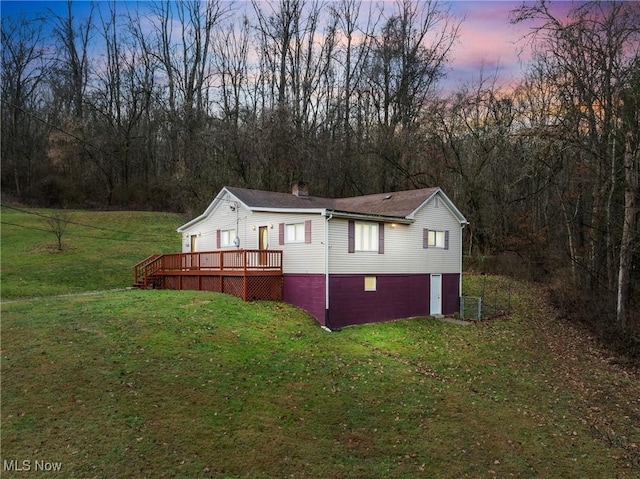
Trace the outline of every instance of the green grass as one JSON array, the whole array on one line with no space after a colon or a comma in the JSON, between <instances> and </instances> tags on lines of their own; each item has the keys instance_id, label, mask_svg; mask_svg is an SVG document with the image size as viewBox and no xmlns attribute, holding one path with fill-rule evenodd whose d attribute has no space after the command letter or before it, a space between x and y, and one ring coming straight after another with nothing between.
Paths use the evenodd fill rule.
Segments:
<instances>
[{"instance_id":1,"label":"green grass","mask_svg":"<svg viewBox=\"0 0 640 479\"><path fill-rule=\"evenodd\" d=\"M58 251L56 237L49 229L44 218L38 215L50 216L55 210L28 210L30 214L2 207L2 252L1 263L2 269L1 294L3 299L60 294L127 287L133 283L133 265L154 253L175 252L181 249L180 236L174 231L183 221L179 215L142 212L106 212L68 211L70 221L92 227L69 224L63 235L63 252Z\"/></svg>"},{"instance_id":2,"label":"green grass","mask_svg":"<svg viewBox=\"0 0 640 479\"><path fill-rule=\"evenodd\" d=\"M582 406L570 387L554 374L557 364L534 344L534 336L523 319L482 323L467 327L424 319L348 328L339 333L326 333L301 311L279 303L245 303L233 297L211 293L159 291L123 291L81 296L12 302L3 306L2 327L2 459L40 459L63 463L64 477L367 477L634 477L628 444L639 441L638 429L625 425L634 435L617 444L594 434L593 425L584 422Z\"/></svg>"},{"instance_id":3,"label":"green grass","mask_svg":"<svg viewBox=\"0 0 640 479\"><path fill-rule=\"evenodd\" d=\"M569 327L549 319L538 289L517 282L512 289L513 314L508 318L462 326L425 318L347 328L337 333L326 333L305 313L282 303L245 303L234 297L207 292L145 291L106 291L85 295L18 299L2 304L2 477L25 477L25 472L6 471L5 460L61 462L63 470L55 477L208 478L408 478L561 477L566 478L637 477L640 470L640 388L638 381L599 356L587 337L568 335ZM49 255L98 254L99 245L76 246L75 252L42 255L42 278L52 278ZM11 288L13 298L61 291L57 285L40 285L30 279L30 295ZM158 232L176 217L150 215L146 231ZM3 226L3 296L5 263L17 262L8 256ZM94 280L97 288L109 289L115 286L101 277ZM80 291L83 285L73 283L66 290ZM470 288L480 279L467 276ZM111 245L123 255L125 245ZM506 280L490 277L498 286ZM101 261L111 263L105 252ZM116 272L116 264L104 266Z\"/></svg>"}]
</instances>

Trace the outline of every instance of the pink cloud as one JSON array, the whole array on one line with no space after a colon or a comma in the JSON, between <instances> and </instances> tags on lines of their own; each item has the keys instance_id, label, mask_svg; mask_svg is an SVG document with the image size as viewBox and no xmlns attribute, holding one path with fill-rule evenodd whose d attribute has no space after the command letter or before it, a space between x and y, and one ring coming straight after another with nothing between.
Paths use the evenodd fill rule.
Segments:
<instances>
[{"instance_id":1,"label":"pink cloud","mask_svg":"<svg viewBox=\"0 0 640 479\"><path fill-rule=\"evenodd\" d=\"M465 17L460 30L460 38L455 50L447 84L453 88L461 83L477 81L481 75L486 76L497 74L500 81L509 83L520 74L520 60L518 53L521 48L517 42L524 34L522 27L510 24L510 11L522 4L520 2L472 1L467 2L456 2L452 4L454 14L460 18Z\"/></svg>"},{"instance_id":2,"label":"pink cloud","mask_svg":"<svg viewBox=\"0 0 640 479\"><path fill-rule=\"evenodd\" d=\"M530 58L530 51L524 38L537 23L533 21L512 25L512 11L524 5L534 6L539 1L486 1L476 0L474 1L454 1L451 5L453 14L464 20L461 28L459 41L455 51L445 88L451 90L463 83L478 81L481 75L485 77L496 74L499 85L511 85L523 76L523 66ZM561 20L566 20L568 11L576 7L575 2L549 2L547 6L551 12Z\"/></svg>"}]
</instances>

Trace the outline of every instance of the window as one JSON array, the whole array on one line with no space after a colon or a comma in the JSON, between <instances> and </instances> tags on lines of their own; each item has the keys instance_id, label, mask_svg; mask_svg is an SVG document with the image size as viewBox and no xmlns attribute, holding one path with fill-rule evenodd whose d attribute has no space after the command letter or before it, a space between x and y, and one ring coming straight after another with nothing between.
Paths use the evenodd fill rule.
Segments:
<instances>
[{"instance_id":1,"label":"window","mask_svg":"<svg viewBox=\"0 0 640 479\"><path fill-rule=\"evenodd\" d=\"M305 241L305 223L298 223L296 224L289 224L285 225L285 239L286 243L297 243Z\"/></svg>"},{"instance_id":2,"label":"window","mask_svg":"<svg viewBox=\"0 0 640 479\"><path fill-rule=\"evenodd\" d=\"M378 251L379 239L378 224L372 223L359 223L355 222L355 251Z\"/></svg>"},{"instance_id":3,"label":"window","mask_svg":"<svg viewBox=\"0 0 640 479\"><path fill-rule=\"evenodd\" d=\"M449 231L445 230L446 231L425 229L423 231L423 248L436 248L449 249Z\"/></svg>"},{"instance_id":4,"label":"window","mask_svg":"<svg viewBox=\"0 0 640 479\"><path fill-rule=\"evenodd\" d=\"M235 246L233 242L236 236L236 232L235 228L230 230L222 230L221 233L221 246L224 247Z\"/></svg>"},{"instance_id":5,"label":"window","mask_svg":"<svg viewBox=\"0 0 640 479\"><path fill-rule=\"evenodd\" d=\"M279 244L283 245L286 243L305 243L309 244L312 243L312 220L305 220L305 222L288 224L282 223L279 224Z\"/></svg>"},{"instance_id":6,"label":"window","mask_svg":"<svg viewBox=\"0 0 640 479\"><path fill-rule=\"evenodd\" d=\"M384 223L369 223L357 222L354 220L348 220L348 253L354 253L357 251L371 251L380 254L384 254Z\"/></svg>"},{"instance_id":7,"label":"window","mask_svg":"<svg viewBox=\"0 0 640 479\"><path fill-rule=\"evenodd\" d=\"M376 291L377 289L377 278L375 277L365 277L364 280L364 291Z\"/></svg>"},{"instance_id":8,"label":"window","mask_svg":"<svg viewBox=\"0 0 640 479\"><path fill-rule=\"evenodd\" d=\"M428 243L429 247L444 248L445 244L445 236L444 231L440 231L430 230L429 235Z\"/></svg>"}]
</instances>

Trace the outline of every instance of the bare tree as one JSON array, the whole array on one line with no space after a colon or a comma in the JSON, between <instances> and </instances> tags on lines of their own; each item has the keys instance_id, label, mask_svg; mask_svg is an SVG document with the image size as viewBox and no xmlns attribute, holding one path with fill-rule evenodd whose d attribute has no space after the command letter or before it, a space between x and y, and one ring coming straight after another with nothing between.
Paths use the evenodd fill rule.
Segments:
<instances>
[{"instance_id":1,"label":"bare tree","mask_svg":"<svg viewBox=\"0 0 640 479\"><path fill-rule=\"evenodd\" d=\"M73 1L67 0L67 12L65 16L55 15L53 32L56 39L60 45L59 56L57 60L55 70L56 74L56 80L62 88L61 97L64 101L65 112L80 120L84 117L83 102L89 80L89 44L93 31L93 5L88 15L80 24L76 24L73 9Z\"/></svg>"},{"instance_id":2,"label":"bare tree","mask_svg":"<svg viewBox=\"0 0 640 479\"><path fill-rule=\"evenodd\" d=\"M553 86L556 99L552 115L556 117L553 128L547 128L544 134L564 138L564 145L575 152L569 160L570 166L580 173L581 180L578 187L590 193L583 196L577 213L581 220L577 236L586 238L583 258L574 258L583 268L589 281L584 285L592 298L597 297L609 308L614 305L616 296L616 269L615 239L624 222L614 205L622 181L621 156L627 128L622 120L620 101L625 91L637 76L638 60L640 53L640 10L636 4L624 2L588 2L573 6L565 20L556 16L547 3L523 6L514 13L514 22L537 21L529 37L535 52L535 64ZM636 144L637 132L637 128L631 130Z\"/></svg>"},{"instance_id":3,"label":"bare tree","mask_svg":"<svg viewBox=\"0 0 640 479\"><path fill-rule=\"evenodd\" d=\"M195 0L181 0L177 2L163 0L152 5L153 19L154 43L149 51L155 55L162 65L166 76L167 101L168 105L166 127L168 153L174 162L174 174L179 178L187 177L190 171L197 170L206 162L206 151L201 145L199 133L204 126L209 101L211 41L214 29L228 12L226 5L217 0L202 2ZM179 31L174 34L174 19L178 20Z\"/></svg>"},{"instance_id":4,"label":"bare tree","mask_svg":"<svg viewBox=\"0 0 640 479\"><path fill-rule=\"evenodd\" d=\"M371 53L375 30L381 14L375 10L371 2L365 10L362 0L343 0L331 5L331 11L335 19L335 33L338 38L334 53L335 67L331 71L336 77L332 101L336 112L331 111L330 107L326 108L327 115L337 117L332 121L338 124L335 157L336 171L342 174L342 179L339 183L337 175L332 180L335 194L344 195L354 189L359 190L360 164L359 160L360 146L359 138L363 138L363 105L361 101L364 97L363 92L369 91L365 84L366 69Z\"/></svg>"},{"instance_id":5,"label":"bare tree","mask_svg":"<svg viewBox=\"0 0 640 479\"><path fill-rule=\"evenodd\" d=\"M400 124L405 128L410 126L422 111L438 80L443 77L445 64L450 57L452 48L457 37L460 23L453 20L449 13L437 1L417 2L409 0L397 0L396 5L397 11L387 19L375 44L369 72L373 95L380 112L379 123L391 126Z\"/></svg>"},{"instance_id":6,"label":"bare tree","mask_svg":"<svg viewBox=\"0 0 640 479\"><path fill-rule=\"evenodd\" d=\"M33 180L35 164L42 158L43 138L45 131L42 124L32 116L42 98L42 86L47 75L49 66L45 56L45 48L43 42L43 19L30 20L26 18L15 19L3 16L1 30L2 53L1 51L2 145L3 177L11 175L15 193L19 196L23 193L23 189L31 186Z\"/></svg>"},{"instance_id":7,"label":"bare tree","mask_svg":"<svg viewBox=\"0 0 640 479\"><path fill-rule=\"evenodd\" d=\"M632 306L632 299L634 291L631 279L633 268L633 258L638 246L638 238L640 234L638 230L638 221L640 194L640 182L639 178L640 164L640 94L640 56L636 57L637 67L621 97L623 126L627 129L623 162L624 180L624 209L622 231L620 244L619 263L617 283L617 299L616 304L617 322L621 329L626 330L633 326L638 327L640 323L632 325L631 320L633 315Z\"/></svg>"},{"instance_id":8,"label":"bare tree","mask_svg":"<svg viewBox=\"0 0 640 479\"><path fill-rule=\"evenodd\" d=\"M260 62L264 69L260 80L264 82L262 89L264 95L262 117L265 126L269 131L263 138L266 153L263 157L264 163L275 166L275 170L264 176L265 184L274 189L281 189L303 175L311 152L308 139L313 136L317 124L318 96L321 91L320 82L331 58L324 53L332 48L332 35L326 35L324 42L317 42L316 35L319 28L320 6L316 1L306 2L298 0L281 0L278 4L268 5L269 10L258 2L252 2L257 19L257 28Z\"/></svg>"},{"instance_id":9,"label":"bare tree","mask_svg":"<svg viewBox=\"0 0 640 479\"><path fill-rule=\"evenodd\" d=\"M444 67L448 59L457 36L460 23L453 20L452 16L437 1L415 2L411 0L397 0L396 11L387 18L374 42L367 69L369 93L374 109L377 125L377 153L384 166L379 166L379 172L389 168L398 178L385 174L380 175L378 189L392 189L418 185L414 175L419 155L404 148L418 143L415 136L419 118L433 95L438 81L444 74ZM393 182L388 184L390 177Z\"/></svg>"},{"instance_id":10,"label":"bare tree","mask_svg":"<svg viewBox=\"0 0 640 479\"><path fill-rule=\"evenodd\" d=\"M261 174L255 163L255 156L252 151L251 137L255 136L255 122L258 110L258 100L251 85L250 76L257 73L250 65L249 57L251 45L251 26L247 17L243 16L239 22L230 22L215 31L212 43L214 53L212 57L213 72L216 76L219 87L217 98L219 122L214 134L217 150L221 159L221 164L235 182L244 185L252 184L254 176Z\"/></svg>"},{"instance_id":11,"label":"bare tree","mask_svg":"<svg viewBox=\"0 0 640 479\"><path fill-rule=\"evenodd\" d=\"M513 200L521 195L521 176L527 171L519 160L523 157L518 150L520 146L513 139L513 127L515 115L512 96L498 88L495 75L485 77L483 72L477 82L465 85L435 106L429 116L434 138L442 147L445 173L441 173L445 182L452 182L446 178L452 174L457 185L447 185L451 192L456 193L460 202L465 205L473 221L468 228L469 251L475 250L481 254L490 254L494 251L508 248L507 240L514 237L514 219L508 216L514 211Z\"/></svg>"},{"instance_id":12,"label":"bare tree","mask_svg":"<svg viewBox=\"0 0 640 479\"><path fill-rule=\"evenodd\" d=\"M45 218L45 222L49 230L55 235L57 242L58 251L63 251L62 239L70 221L69 214L64 210L56 210L49 216Z\"/></svg>"}]
</instances>

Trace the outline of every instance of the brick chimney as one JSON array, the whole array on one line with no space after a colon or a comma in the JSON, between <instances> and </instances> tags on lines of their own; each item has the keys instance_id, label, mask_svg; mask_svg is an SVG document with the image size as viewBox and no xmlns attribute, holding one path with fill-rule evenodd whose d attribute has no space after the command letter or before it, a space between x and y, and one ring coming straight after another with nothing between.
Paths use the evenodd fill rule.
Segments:
<instances>
[{"instance_id":1,"label":"brick chimney","mask_svg":"<svg viewBox=\"0 0 640 479\"><path fill-rule=\"evenodd\" d=\"M308 183L300 181L293 183L292 188L292 194L298 197L308 197L309 195L309 190Z\"/></svg>"}]
</instances>

